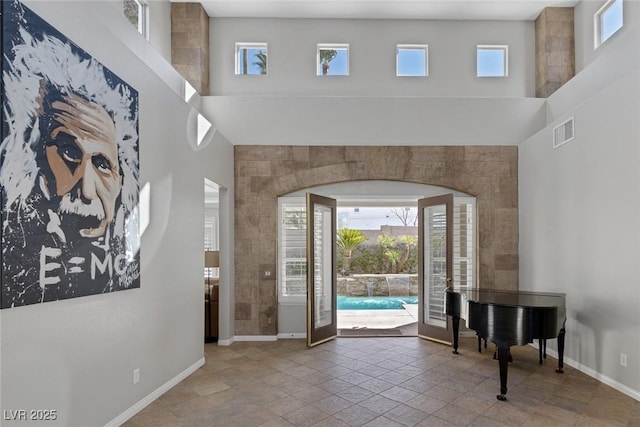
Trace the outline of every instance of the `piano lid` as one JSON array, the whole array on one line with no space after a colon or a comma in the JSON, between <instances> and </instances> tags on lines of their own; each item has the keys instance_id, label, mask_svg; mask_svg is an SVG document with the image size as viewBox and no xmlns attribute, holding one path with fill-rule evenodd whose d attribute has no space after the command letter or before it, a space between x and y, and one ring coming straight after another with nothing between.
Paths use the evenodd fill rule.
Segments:
<instances>
[{"instance_id":1,"label":"piano lid","mask_svg":"<svg viewBox=\"0 0 640 427\"><path fill-rule=\"evenodd\" d=\"M465 296L463 297L470 301L487 304L495 304L504 306L523 307L548 308L563 306L565 305L566 294L562 293L535 292L527 291L517 291L486 289L476 289L472 290L457 291Z\"/></svg>"}]
</instances>

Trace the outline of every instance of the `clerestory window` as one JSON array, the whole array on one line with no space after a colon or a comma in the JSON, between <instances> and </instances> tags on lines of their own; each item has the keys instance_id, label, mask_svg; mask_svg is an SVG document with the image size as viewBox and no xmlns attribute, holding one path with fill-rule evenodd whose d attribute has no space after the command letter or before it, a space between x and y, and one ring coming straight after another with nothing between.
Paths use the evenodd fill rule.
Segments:
<instances>
[{"instance_id":1,"label":"clerestory window","mask_svg":"<svg viewBox=\"0 0 640 427\"><path fill-rule=\"evenodd\" d=\"M598 10L594 16L595 38L595 49L603 43L619 30L623 27L623 0L609 0Z\"/></svg>"},{"instance_id":2,"label":"clerestory window","mask_svg":"<svg viewBox=\"0 0 640 427\"><path fill-rule=\"evenodd\" d=\"M421 77L428 76L428 45L398 44L396 52L396 76L403 77Z\"/></svg>"},{"instance_id":3,"label":"clerestory window","mask_svg":"<svg viewBox=\"0 0 640 427\"><path fill-rule=\"evenodd\" d=\"M477 45L477 77L508 77L508 45Z\"/></svg>"},{"instance_id":4,"label":"clerestory window","mask_svg":"<svg viewBox=\"0 0 640 427\"><path fill-rule=\"evenodd\" d=\"M268 71L268 47L267 43L235 43L235 75L267 75Z\"/></svg>"},{"instance_id":5,"label":"clerestory window","mask_svg":"<svg viewBox=\"0 0 640 427\"><path fill-rule=\"evenodd\" d=\"M128 21L137 28L138 32L148 39L147 28L147 5L144 1L140 0L123 0L123 12Z\"/></svg>"},{"instance_id":6,"label":"clerestory window","mask_svg":"<svg viewBox=\"0 0 640 427\"><path fill-rule=\"evenodd\" d=\"M317 45L317 76L349 76L349 44L328 44L322 43Z\"/></svg>"}]
</instances>

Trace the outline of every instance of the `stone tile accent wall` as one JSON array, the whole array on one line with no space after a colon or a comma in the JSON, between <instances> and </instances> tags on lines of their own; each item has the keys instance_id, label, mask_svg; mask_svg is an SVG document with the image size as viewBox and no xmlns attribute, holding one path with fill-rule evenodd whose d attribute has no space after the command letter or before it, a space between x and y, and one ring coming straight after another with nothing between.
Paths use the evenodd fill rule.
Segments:
<instances>
[{"instance_id":1,"label":"stone tile accent wall","mask_svg":"<svg viewBox=\"0 0 640 427\"><path fill-rule=\"evenodd\" d=\"M434 185L458 190L475 196L477 201L478 221L479 286L518 290L518 146L439 146L417 147L323 146L235 146L235 335L277 335L277 315L276 278L263 279L261 272L267 267L275 269L277 261L277 198L292 192L317 185L360 180L391 180Z\"/></svg>"},{"instance_id":2,"label":"stone tile accent wall","mask_svg":"<svg viewBox=\"0 0 640 427\"><path fill-rule=\"evenodd\" d=\"M205 96L210 94L209 77L209 17L200 3L171 3L171 58L173 67L193 86L200 95Z\"/></svg>"},{"instance_id":3,"label":"stone tile accent wall","mask_svg":"<svg viewBox=\"0 0 640 427\"><path fill-rule=\"evenodd\" d=\"M574 11L571 7L549 7L544 9L535 22L536 68L536 97L543 98L548 97L575 75Z\"/></svg>"}]
</instances>

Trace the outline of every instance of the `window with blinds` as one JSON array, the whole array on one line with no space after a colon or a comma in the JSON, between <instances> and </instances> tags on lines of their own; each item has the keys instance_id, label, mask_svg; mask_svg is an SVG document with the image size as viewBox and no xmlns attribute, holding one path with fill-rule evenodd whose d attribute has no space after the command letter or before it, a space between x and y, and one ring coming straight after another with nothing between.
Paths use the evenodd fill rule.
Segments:
<instances>
[{"instance_id":1,"label":"window with blinds","mask_svg":"<svg viewBox=\"0 0 640 427\"><path fill-rule=\"evenodd\" d=\"M475 245L474 216L474 201L470 199L454 197L453 242L453 284L456 289L471 289L475 287L474 260L475 254L474 249Z\"/></svg>"},{"instance_id":2,"label":"window with blinds","mask_svg":"<svg viewBox=\"0 0 640 427\"><path fill-rule=\"evenodd\" d=\"M218 240L219 242L218 233L218 217L211 217L209 218L205 218L204 239L204 246L205 250L219 250Z\"/></svg>"},{"instance_id":3,"label":"window with blinds","mask_svg":"<svg viewBox=\"0 0 640 427\"><path fill-rule=\"evenodd\" d=\"M280 216L279 227L280 240L278 273L279 283L279 302L298 302L306 300L306 290L307 286L306 279L307 268L306 251L306 206L303 198L298 201L280 201L280 207L279 212Z\"/></svg>"}]
</instances>

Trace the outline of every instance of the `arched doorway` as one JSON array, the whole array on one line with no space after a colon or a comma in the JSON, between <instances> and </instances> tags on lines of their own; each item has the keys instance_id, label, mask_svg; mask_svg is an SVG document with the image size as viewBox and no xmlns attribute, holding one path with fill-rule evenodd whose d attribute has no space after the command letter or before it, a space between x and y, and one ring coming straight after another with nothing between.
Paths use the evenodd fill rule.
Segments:
<instances>
[{"instance_id":1,"label":"arched doorway","mask_svg":"<svg viewBox=\"0 0 640 427\"><path fill-rule=\"evenodd\" d=\"M278 335L282 337L301 337L305 336L306 302L306 289L305 194L309 192L333 198L338 201L338 230L351 229L363 235L370 242L355 249L356 255L351 257L350 271L345 270L345 258L338 257L338 327L341 336L417 336L418 303L417 258L417 203L419 199L453 193L457 201L455 211L462 219L463 226L457 230L458 242L455 273L457 281L468 281L472 287L476 276L475 248L476 244L475 197L443 187L394 181L374 180L348 182L318 186L294 192L278 198L278 261L277 265L278 321Z\"/></svg>"}]
</instances>

